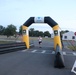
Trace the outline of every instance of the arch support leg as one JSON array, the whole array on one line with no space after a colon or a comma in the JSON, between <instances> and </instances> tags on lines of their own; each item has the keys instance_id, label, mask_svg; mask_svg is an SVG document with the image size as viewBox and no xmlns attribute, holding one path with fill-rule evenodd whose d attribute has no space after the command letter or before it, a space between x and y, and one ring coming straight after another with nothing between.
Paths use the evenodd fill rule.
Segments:
<instances>
[{"instance_id":1,"label":"arch support leg","mask_svg":"<svg viewBox=\"0 0 76 75\"><path fill-rule=\"evenodd\" d=\"M24 26L22 26L22 31L23 35L22 40L23 38L23 43L24 41L27 48L28 50L29 48L29 36L28 31L28 27Z\"/></svg>"},{"instance_id":2,"label":"arch support leg","mask_svg":"<svg viewBox=\"0 0 76 75\"><path fill-rule=\"evenodd\" d=\"M65 67L64 64L64 60L62 51L61 51L59 46L57 44L55 52L55 56L54 67L57 68L64 68Z\"/></svg>"}]
</instances>

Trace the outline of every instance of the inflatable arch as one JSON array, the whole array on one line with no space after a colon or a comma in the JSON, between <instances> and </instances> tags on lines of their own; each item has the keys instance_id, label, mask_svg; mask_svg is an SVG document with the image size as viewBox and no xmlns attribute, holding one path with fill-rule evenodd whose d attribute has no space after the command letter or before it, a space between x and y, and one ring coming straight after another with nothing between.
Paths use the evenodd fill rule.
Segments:
<instances>
[{"instance_id":1,"label":"inflatable arch","mask_svg":"<svg viewBox=\"0 0 76 75\"><path fill-rule=\"evenodd\" d=\"M46 23L53 28L54 34L54 47L55 51L56 49L57 44L60 48L61 50L62 48L60 37L59 27L57 23L50 17L46 16L48 17L31 17L23 24L22 28L23 32L22 30L23 34L23 42L25 42L27 48L29 48L30 47L29 42L29 36L28 27L33 23Z\"/></svg>"},{"instance_id":2,"label":"inflatable arch","mask_svg":"<svg viewBox=\"0 0 76 75\"><path fill-rule=\"evenodd\" d=\"M23 42L25 42L27 48L29 49L30 45L29 44L29 38L28 27L33 23L46 23L50 25L53 29L54 33L54 44L55 56L54 67L59 68L64 68L65 67L64 64L64 60L62 50L62 46L60 37L59 26L58 25L52 18L48 17L31 17L23 24L22 28L23 32L22 30L23 34Z\"/></svg>"}]
</instances>

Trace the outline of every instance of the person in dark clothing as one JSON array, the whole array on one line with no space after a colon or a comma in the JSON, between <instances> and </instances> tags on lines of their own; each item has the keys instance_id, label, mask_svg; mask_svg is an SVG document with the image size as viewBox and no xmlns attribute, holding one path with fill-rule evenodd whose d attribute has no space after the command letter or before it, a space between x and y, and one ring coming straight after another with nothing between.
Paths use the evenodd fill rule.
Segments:
<instances>
[{"instance_id":1,"label":"person in dark clothing","mask_svg":"<svg viewBox=\"0 0 76 75\"><path fill-rule=\"evenodd\" d=\"M62 39L63 36L61 32L60 31L60 36L62 47L63 48L64 47Z\"/></svg>"}]
</instances>

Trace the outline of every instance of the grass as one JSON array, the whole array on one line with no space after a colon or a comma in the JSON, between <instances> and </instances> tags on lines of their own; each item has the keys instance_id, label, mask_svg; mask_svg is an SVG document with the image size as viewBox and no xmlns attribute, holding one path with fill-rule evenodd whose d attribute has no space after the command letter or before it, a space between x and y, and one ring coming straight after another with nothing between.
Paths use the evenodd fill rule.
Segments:
<instances>
[{"instance_id":1,"label":"grass","mask_svg":"<svg viewBox=\"0 0 76 75\"><path fill-rule=\"evenodd\" d=\"M18 41L22 40L22 36L19 36L15 38L16 37L11 36L7 38L7 37L3 35L1 36L0 34L0 39L11 40L20 40ZM39 38L37 37L29 37L30 40L37 40ZM42 37L44 41L45 40L52 40L54 39Z\"/></svg>"},{"instance_id":2,"label":"grass","mask_svg":"<svg viewBox=\"0 0 76 75\"><path fill-rule=\"evenodd\" d=\"M48 38L46 38L42 37L42 40L49 41L54 39ZM38 37L31 37L28 39L33 40L38 40Z\"/></svg>"},{"instance_id":3,"label":"grass","mask_svg":"<svg viewBox=\"0 0 76 75\"><path fill-rule=\"evenodd\" d=\"M16 38L12 36L7 38L6 36L1 36L0 34L0 40L1 38L0 43L0 44L11 43L13 41L22 41L22 36L20 36L16 37ZM29 40L32 41L38 40L38 37L29 37ZM46 41L50 41L54 39L42 37L42 40ZM7 41L10 40L12 41ZM3 39L3 40L2 41L2 39Z\"/></svg>"},{"instance_id":4,"label":"grass","mask_svg":"<svg viewBox=\"0 0 76 75\"><path fill-rule=\"evenodd\" d=\"M76 51L76 46L68 46L68 48L74 51Z\"/></svg>"},{"instance_id":5,"label":"grass","mask_svg":"<svg viewBox=\"0 0 76 75\"><path fill-rule=\"evenodd\" d=\"M13 42L7 41L0 41L0 44L4 44L11 43Z\"/></svg>"}]
</instances>

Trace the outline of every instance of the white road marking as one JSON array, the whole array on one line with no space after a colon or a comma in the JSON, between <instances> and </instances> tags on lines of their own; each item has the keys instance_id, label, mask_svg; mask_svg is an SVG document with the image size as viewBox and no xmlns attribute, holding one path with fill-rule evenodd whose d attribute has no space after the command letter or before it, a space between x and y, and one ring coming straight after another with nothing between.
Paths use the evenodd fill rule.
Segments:
<instances>
[{"instance_id":1,"label":"white road marking","mask_svg":"<svg viewBox=\"0 0 76 75\"><path fill-rule=\"evenodd\" d=\"M75 61L71 71L72 72L76 74L76 71L74 70L76 67L76 59Z\"/></svg>"},{"instance_id":2,"label":"white road marking","mask_svg":"<svg viewBox=\"0 0 76 75\"><path fill-rule=\"evenodd\" d=\"M63 52L63 55L66 55L66 52Z\"/></svg>"},{"instance_id":3,"label":"white road marking","mask_svg":"<svg viewBox=\"0 0 76 75\"><path fill-rule=\"evenodd\" d=\"M26 49L27 50L22 50L22 52L26 52L28 50Z\"/></svg>"},{"instance_id":4,"label":"white road marking","mask_svg":"<svg viewBox=\"0 0 76 75\"><path fill-rule=\"evenodd\" d=\"M47 51L45 50L44 50L40 53L45 53Z\"/></svg>"},{"instance_id":5,"label":"white road marking","mask_svg":"<svg viewBox=\"0 0 76 75\"><path fill-rule=\"evenodd\" d=\"M37 51L38 50L32 50L34 51L30 51L33 53Z\"/></svg>"},{"instance_id":6,"label":"white road marking","mask_svg":"<svg viewBox=\"0 0 76 75\"><path fill-rule=\"evenodd\" d=\"M55 51L52 51L52 54L55 54Z\"/></svg>"},{"instance_id":7,"label":"white road marking","mask_svg":"<svg viewBox=\"0 0 76 75\"><path fill-rule=\"evenodd\" d=\"M48 51L48 50L40 50L43 52L37 52L38 49L33 50L31 49L33 51L28 50L30 49L24 49L26 50L22 50L21 52L25 52L28 51L34 53L38 53L51 54L55 54L55 51L49 52ZM76 52L67 52L63 51L63 55L73 55L76 56ZM48 53L45 52L47 51ZM69 54L69 53L70 53L71 54Z\"/></svg>"},{"instance_id":8,"label":"white road marking","mask_svg":"<svg viewBox=\"0 0 76 75\"><path fill-rule=\"evenodd\" d=\"M76 56L76 53L74 51L73 54L74 55Z\"/></svg>"},{"instance_id":9,"label":"white road marking","mask_svg":"<svg viewBox=\"0 0 76 75\"><path fill-rule=\"evenodd\" d=\"M31 44L30 46L31 46L35 44Z\"/></svg>"}]
</instances>

